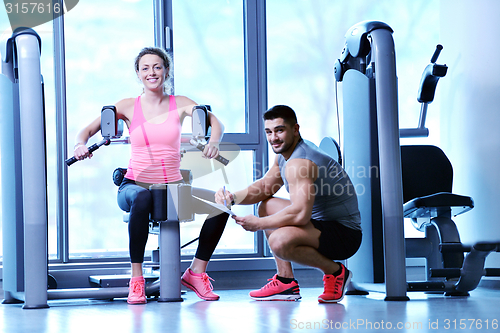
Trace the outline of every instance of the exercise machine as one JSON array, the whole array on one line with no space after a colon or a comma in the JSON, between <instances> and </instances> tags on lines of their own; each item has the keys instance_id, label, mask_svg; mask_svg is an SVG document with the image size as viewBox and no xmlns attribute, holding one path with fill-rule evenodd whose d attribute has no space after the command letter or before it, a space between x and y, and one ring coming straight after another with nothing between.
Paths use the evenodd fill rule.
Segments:
<instances>
[{"instance_id":1,"label":"exercise machine","mask_svg":"<svg viewBox=\"0 0 500 333\"><path fill-rule=\"evenodd\" d=\"M195 200L198 205L202 204L208 207L219 207L222 214L225 208L214 203L214 198L215 192L201 188L191 187L192 175L190 170L181 170L185 184L154 184L149 187L152 195L153 205L150 217L150 233L159 235L159 249L153 252L153 262L158 263L159 279L146 285L159 285L159 296L155 288L147 288L147 296L153 295L158 296L158 302L173 302L184 301L181 297L181 284L180 280L181 266L180 223L194 221L194 214L191 207ZM121 138L123 131L123 122L119 121L114 106L104 106L101 112L101 134L104 139L88 147L89 152L93 152L103 145L108 145L112 143L129 143L129 138ZM183 137L186 144L181 145L183 154L191 147L203 151L208 137L208 113L211 107L204 105L198 105L193 108L192 117L192 135ZM91 281L101 287L109 285L119 285L124 279L118 276L108 276L89 276ZM118 168L113 175L114 184L119 186L124 175L126 169ZM229 164L229 160L219 155L214 159L225 165ZM67 166L71 165L78 161L73 157L66 160ZM130 212L124 212L124 221L128 222ZM207 201L214 204L204 203Z\"/></svg>"},{"instance_id":2,"label":"exercise machine","mask_svg":"<svg viewBox=\"0 0 500 333\"><path fill-rule=\"evenodd\" d=\"M450 296L469 296L469 292L478 286L482 276L500 276L500 269L484 268L486 257L492 252L500 252L500 243L490 242L479 242L470 246L462 244L457 226L451 218L474 209L474 203L471 197L456 194L452 192L453 176L452 164L440 148L430 145L410 145L401 147L404 212L404 217L411 219L414 228L426 234L424 238L406 238L406 258L425 258L425 281L411 281L407 283L408 291L438 292ZM422 76L417 99L421 106L418 128L412 129L401 129L400 133L401 137L427 137L429 132L425 125L428 104L433 102L438 80L446 75L448 67L436 63L442 49L442 45L438 45ZM468 253L464 258L464 252Z\"/></svg>"},{"instance_id":3,"label":"exercise machine","mask_svg":"<svg viewBox=\"0 0 500 333\"><path fill-rule=\"evenodd\" d=\"M346 41L340 58L335 62L334 73L336 80L343 82L344 106L344 133L343 146L344 166L356 188L362 221L363 235L363 242L357 254L348 260L350 269L355 272L357 282L386 282L386 300L408 300L406 293L405 250L403 220L403 204L399 136L396 65L394 43L392 35L393 30L385 23L377 21L364 21L350 28L345 35ZM351 167L357 169L353 173Z\"/></svg>"},{"instance_id":4,"label":"exercise machine","mask_svg":"<svg viewBox=\"0 0 500 333\"><path fill-rule=\"evenodd\" d=\"M47 307L47 209L44 112L43 93L43 81L40 68L41 38L31 29L18 29L2 45L2 56L0 82L1 95L0 112L3 118L1 131L2 169L3 282L5 303L8 303L23 299L25 303L24 308L40 308Z\"/></svg>"},{"instance_id":5,"label":"exercise machine","mask_svg":"<svg viewBox=\"0 0 500 333\"><path fill-rule=\"evenodd\" d=\"M423 74L417 100L422 103L418 128L398 129L397 84L394 43L392 37L393 30L385 23L376 21L363 21L351 27L346 34L346 42L340 58L335 63L334 73L336 80L343 83L344 119L344 166L349 174L357 191L362 220L363 243L358 253L349 260L349 268L355 272L356 282L386 282L386 300L408 300L406 291L437 291L453 295L464 295L477 286L482 275L496 275L496 270L484 271L484 259L491 251L498 251L499 243L481 243L468 247L461 244L456 227L450 216L473 209L472 198L451 194L451 177L448 177L449 186L441 187L437 194L431 190L411 190L412 185L422 186L431 182L429 174L437 171L422 171L422 161L432 149L424 148L415 160L418 148L400 147L400 137L416 137L429 135L425 123L428 104L432 102L438 80L446 75L447 66L435 64L443 46L438 46ZM405 257L426 257L428 281L407 283ZM428 237L418 240L404 238L403 221L404 217L413 219L419 230L427 230ZM436 159L428 160L427 169L450 162L435 155ZM462 252L471 251L464 262ZM408 193L418 195L412 197Z\"/></svg>"}]
</instances>

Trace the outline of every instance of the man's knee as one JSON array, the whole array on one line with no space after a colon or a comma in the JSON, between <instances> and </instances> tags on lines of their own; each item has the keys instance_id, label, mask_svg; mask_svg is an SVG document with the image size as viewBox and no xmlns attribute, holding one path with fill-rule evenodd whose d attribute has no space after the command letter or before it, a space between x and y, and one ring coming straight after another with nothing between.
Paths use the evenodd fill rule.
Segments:
<instances>
[{"instance_id":1,"label":"man's knee","mask_svg":"<svg viewBox=\"0 0 500 333\"><path fill-rule=\"evenodd\" d=\"M289 258L288 257L291 250L291 243L288 237L283 237L282 233L278 232L274 232L268 236L268 242L269 246L275 255L283 259Z\"/></svg>"},{"instance_id":2,"label":"man's knee","mask_svg":"<svg viewBox=\"0 0 500 333\"><path fill-rule=\"evenodd\" d=\"M258 216L261 217L269 216L270 215L268 212L269 199L264 199L266 200L261 201L258 206Z\"/></svg>"},{"instance_id":3,"label":"man's knee","mask_svg":"<svg viewBox=\"0 0 500 333\"><path fill-rule=\"evenodd\" d=\"M290 201L285 199L274 197L270 197L260 202L258 208L258 213L259 217L269 216L274 214L281 210L290 205Z\"/></svg>"}]
</instances>

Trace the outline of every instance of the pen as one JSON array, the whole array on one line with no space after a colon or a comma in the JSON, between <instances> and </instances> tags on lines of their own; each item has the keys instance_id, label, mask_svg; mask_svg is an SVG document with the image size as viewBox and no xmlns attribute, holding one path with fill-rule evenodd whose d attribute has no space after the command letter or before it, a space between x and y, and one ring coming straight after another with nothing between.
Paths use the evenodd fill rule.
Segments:
<instances>
[{"instance_id":1,"label":"pen","mask_svg":"<svg viewBox=\"0 0 500 333\"><path fill-rule=\"evenodd\" d=\"M227 208L226 197L225 186L223 186L223 190L224 200L224 206L226 206Z\"/></svg>"}]
</instances>

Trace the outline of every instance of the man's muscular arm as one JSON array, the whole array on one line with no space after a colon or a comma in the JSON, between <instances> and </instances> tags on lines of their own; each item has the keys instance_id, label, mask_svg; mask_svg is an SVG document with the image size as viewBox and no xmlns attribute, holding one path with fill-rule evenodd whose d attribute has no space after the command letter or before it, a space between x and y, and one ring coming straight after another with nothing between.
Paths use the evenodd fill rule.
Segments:
<instances>
[{"instance_id":1,"label":"man's muscular arm","mask_svg":"<svg viewBox=\"0 0 500 333\"><path fill-rule=\"evenodd\" d=\"M252 231L268 229L274 229L286 226L299 226L306 225L310 220L316 192L314 184L316 177L316 165L309 160L303 159L293 159L287 163L285 174L288 181L290 198L291 204L282 210L275 214L261 218L251 215L243 217L234 217L237 223L247 230Z\"/></svg>"},{"instance_id":2,"label":"man's muscular arm","mask_svg":"<svg viewBox=\"0 0 500 333\"><path fill-rule=\"evenodd\" d=\"M278 163L276 157L275 161L264 177L256 181L244 189L233 193L226 191L226 200L229 202L235 201L235 204L248 205L259 203L275 194L283 185L283 181L280 174ZM216 194L215 198L216 202L221 203L224 201L223 191L221 188Z\"/></svg>"}]
</instances>

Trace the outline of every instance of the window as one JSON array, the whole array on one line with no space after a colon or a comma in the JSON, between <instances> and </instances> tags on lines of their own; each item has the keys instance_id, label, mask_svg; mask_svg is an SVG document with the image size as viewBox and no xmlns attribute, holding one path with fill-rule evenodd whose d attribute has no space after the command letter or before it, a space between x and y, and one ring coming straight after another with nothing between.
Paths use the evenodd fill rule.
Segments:
<instances>
[{"instance_id":1,"label":"window","mask_svg":"<svg viewBox=\"0 0 500 333\"><path fill-rule=\"evenodd\" d=\"M71 156L75 137L79 130L98 117L103 106L112 105L124 98L139 96L142 90L134 69L134 61L136 56L143 47L154 45L153 34L153 9L151 1L131 1L113 0L105 1L91 0L81 2L65 16L66 65L68 125L68 156ZM94 158L73 165L68 169L69 231L69 245L70 259L120 256L128 257L128 233L126 223L122 222L122 213L117 204L116 197L117 189L111 178L114 169L118 167L127 167L130 150L130 146L117 144L102 148L94 154ZM154 237L150 237L148 249L156 248ZM102 140L98 132L89 144Z\"/></svg>"},{"instance_id":2,"label":"window","mask_svg":"<svg viewBox=\"0 0 500 333\"><path fill-rule=\"evenodd\" d=\"M244 60L243 7L243 0L218 0L208 1L186 0L174 0L172 5L173 21L174 78L176 94L188 96L199 104L209 104L214 112L224 124L226 133L245 133L247 129L245 118L245 85Z\"/></svg>"},{"instance_id":3,"label":"window","mask_svg":"<svg viewBox=\"0 0 500 333\"><path fill-rule=\"evenodd\" d=\"M187 96L198 103L210 105L214 114L224 123L226 133L242 134L251 131L246 121L245 98L245 89L243 11L243 0L231 0L199 1L193 0L173 0L172 4L173 26L173 53L175 94ZM193 186L210 189L215 191L224 186L230 191L234 191L253 181L253 167L255 158L253 150L243 150L242 142L236 140L229 145L237 151L228 151L225 144L221 154L232 161L225 167L217 162L205 163L197 153L194 157L188 154L183 158L182 167L193 170L194 178ZM221 240L215 252L217 254L240 253L256 253L254 234L245 231L229 219ZM196 221L183 225L181 233L181 243L184 244L198 236L205 216L197 216ZM234 206L234 211L241 215L253 214L253 206ZM198 243L194 243L183 250L183 254L194 254ZM184 122L184 132L190 132L190 122Z\"/></svg>"},{"instance_id":4,"label":"window","mask_svg":"<svg viewBox=\"0 0 500 333\"><path fill-rule=\"evenodd\" d=\"M142 47L154 45L153 1L121 1L115 0L104 3L95 1L81 3L65 16L66 62L69 155L71 154L75 136L78 131L98 116L103 105L111 105L124 98L138 96L141 92L141 85L134 72L134 59ZM174 3L174 46L174 76L175 94L188 96L198 103L211 105L213 112L224 122L226 133L244 133L249 130L246 124L243 34L243 6L241 1L196 3L185 1ZM116 202L116 188L111 180L111 174L116 167L127 167L130 154L130 146L118 144L100 148L92 159L74 164L68 169L69 204L69 259L86 259L116 257L128 257L128 236L127 225L122 222L122 213ZM224 186L231 190L237 190L230 185L245 178L245 184L252 181L256 147L241 152L237 145L225 142L224 149L238 148L236 151L225 151L221 154L233 160L225 169L212 160L208 164L209 171L202 170L195 177L193 185L214 190ZM246 232L230 221L216 253L255 253L254 234ZM181 224L181 243L184 244L197 237L205 216L197 216L196 221ZM181 168L198 169L200 162L190 163L198 152L187 152L182 161ZM235 208L240 215L253 213L253 206ZM157 249L156 236L150 235L147 250ZM196 249L197 243L184 248L183 254L189 255ZM183 131L190 132L190 121L185 121ZM98 133L88 144L101 140ZM215 20L210 18L221 14L223 18Z\"/></svg>"}]
</instances>

